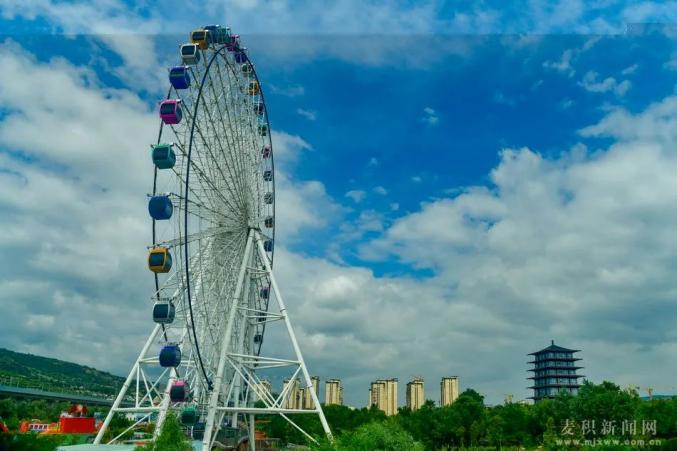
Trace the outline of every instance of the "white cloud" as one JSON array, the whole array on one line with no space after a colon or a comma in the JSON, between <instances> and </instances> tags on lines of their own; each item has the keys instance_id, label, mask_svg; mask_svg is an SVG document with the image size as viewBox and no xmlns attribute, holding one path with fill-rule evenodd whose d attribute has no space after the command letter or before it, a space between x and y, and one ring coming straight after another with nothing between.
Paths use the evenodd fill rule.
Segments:
<instances>
[{"instance_id":1,"label":"white cloud","mask_svg":"<svg viewBox=\"0 0 677 451\"><path fill-rule=\"evenodd\" d=\"M273 130L271 135L275 160L276 163L281 163L283 167L290 165L296 162L303 152L312 150L312 146L307 142L297 135L292 135L282 131Z\"/></svg>"},{"instance_id":2,"label":"white cloud","mask_svg":"<svg viewBox=\"0 0 677 451\"><path fill-rule=\"evenodd\" d=\"M305 89L303 86L297 85L280 87L273 84L269 84L271 91L276 94L288 97L297 97L305 95Z\"/></svg>"},{"instance_id":3,"label":"white cloud","mask_svg":"<svg viewBox=\"0 0 677 451\"><path fill-rule=\"evenodd\" d=\"M345 193L345 197L347 197L351 199L356 203L360 203L366 196L366 192L362 190L351 190Z\"/></svg>"},{"instance_id":4,"label":"white cloud","mask_svg":"<svg viewBox=\"0 0 677 451\"><path fill-rule=\"evenodd\" d=\"M629 75L634 74L638 68L638 64L634 64L625 68L621 71L621 74L626 76Z\"/></svg>"},{"instance_id":5,"label":"white cloud","mask_svg":"<svg viewBox=\"0 0 677 451\"><path fill-rule=\"evenodd\" d=\"M411 177L410 180L415 183L420 183L422 181L422 177L417 175Z\"/></svg>"},{"instance_id":6,"label":"white cloud","mask_svg":"<svg viewBox=\"0 0 677 451\"><path fill-rule=\"evenodd\" d=\"M374 188L373 187L373 191L378 194L381 195L385 195L389 192L382 186L378 186Z\"/></svg>"},{"instance_id":7,"label":"white cloud","mask_svg":"<svg viewBox=\"0 0 677 451\"><path fill-rule=\"evenodd\" d=\"M315 121L317 118L317 112L315 111L307 110L299 108L296 110L297 114L298 114L310 121Z\"/></svg>"},{"instance_id":8,"label":"white cloud","mask_svg":"<svg viewBox=\"0 0 677 451\"><path fill-rule=\"evenodd\" d=\"M525 363L509 360L546 345L551 337L563 345L581 349L587 377L597 382L607 378L623 385L632 382L643 385L660 382L660 378L677 371L674 327L668 319L677 290L671 270L677 247L674 236L677 157L672 150L677 122L677 98L670 97L635 115L623 110L610 111L598 124L582 129L583 136L608 136L619 140L604 152L589 153L580 145L556 159L548 159L527 148L503 150L500 163L491 173L491 187L468 187L448 198L422 204L420 210L396 220L381 237L363 246L362 256L374 259L396 259L418 268L432 268L434 276L426 281L426 288L447 289L431 312L412 320L439 335L434 321L455 321L460 315L466 323L446 327L460 333L444 340L451 353L463 350L464 334L472 335L479 350L493 342L496 348L484 365L502 367L501 375L511 375L498 386L524 395ZM470 356L453 356L458 359L446 365L488 393L492 391L488 376L465 366ZM648 375L642 365L650 361L662 362Z\"/></svg>"},{"instance_id":9,"label":"white cloud","mask_svg":"<svg viewBox=\"0 0 677 451\"><path fill-rule=\"evenodd\" d=\"M438 124L439 122L439 117L434 109L430 107L425 107L423 111L424 113L423 118L422 116L420 120L430 126L434 126Z\"/></svg>"},{"instance_id":10,"label":"white cloud","mask_svg":"<svg viewBox=\"0 0 677 451\"><path fill-rule=\"evenodd\" d=\"M553 69L566 74L569 76L572 76L576 73L571 64L571 61L574 54L574 49L566 49L563 53L559 61L547 61L543 63L543 67Z\"/></svg>"},{"instance_id":11,"label":"white cloud","mask_svg":"<svg viewBox=\"0 0 677 451\"><path fill-rule=\"evenodd\" d=\"M371 157L368 163L368 166L371 167L377 167L379 164L379 162L377 158L373 157Z\"/></svg>"},{"instance_id":12,"label":"white cloud","mask_svg":"<svg viewBox=\"0 0 677 451\"><path fill-rule=\"evenodd\" d=\"M143 18L134 11L125 3L115 0L76 1L68 3L45 0L24 1L14 0L3 1L1 11L3 18L12 19L19 16L33 21L38 17L44 17L56 31L68 34L85 34L90 35L118 54L123 61L122 66L113 68L113 72L125 82L136 89L144 89L154 93L168 86L165 66L157 59L153 34L163 31L161 20L155 17Z\"/></svg>"},{"instance_id":13,"label":"white cloud","mask_svg":"<svg viewBox=\"0 0 677 451\"><path fill-rule=\"evenodd\" d=\"M614 93L618 96L623 96L631 86L631 82L629 80L625 80L618 82L614 77L608 77L604 80L598 81L599 74L594 71L589 71L578 84L586 90L590 92L604 93L610 91Z\"/></svg>"}]
</instances>

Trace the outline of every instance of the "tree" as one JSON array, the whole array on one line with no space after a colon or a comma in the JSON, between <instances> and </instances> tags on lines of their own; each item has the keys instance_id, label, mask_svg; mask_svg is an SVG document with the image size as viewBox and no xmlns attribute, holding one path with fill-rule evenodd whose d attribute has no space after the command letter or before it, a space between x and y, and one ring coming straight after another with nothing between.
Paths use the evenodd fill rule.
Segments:
<instances>
[{"instance_id":1,"label":"tree","mask_svg":"<svg viewBox=\"0 0 677 451\"><path fill-rule=\"evenodd\" d=\"M149 443L142 447L135 448L135 451L186 451L191 449L191 445L187 439L185 434L179 421L174 413L170 411L168 412L159 435L155 441Z\"/></svg>"},{"instance_id":2,"label":"tree","mask_svg":"<svg viewBox=\"0 0 677 451\"><path fill-rule=\"evenodd\" d=\"M420 443L415 441L409 433L402 429L395 419L390 419L380 422L374 422L361 426L353 432L346 433L337 438L333 444L325 440L319 445L313 447L313 449L320 451L423 451L425 447Z\"/></svg>"}]
</instances>

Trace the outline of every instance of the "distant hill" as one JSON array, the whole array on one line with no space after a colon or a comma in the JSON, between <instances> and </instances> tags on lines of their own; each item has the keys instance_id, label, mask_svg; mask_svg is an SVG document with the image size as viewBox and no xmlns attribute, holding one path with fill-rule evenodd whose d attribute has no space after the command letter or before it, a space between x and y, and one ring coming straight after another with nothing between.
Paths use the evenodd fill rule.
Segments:
<instances>
[{"instance_id":1,"label":"distant hill","mask_svg":"<svg viewBox=\"0 0 677 451\"><path fill-rule=\"evenodd\" d=\"M60 392L79 393L94 396L102 396L109 397L115 395L124 382L124 378L86 366L51 358L16 352L0 348L0 384L34 388Z\"/></svg>"}]
</instances>

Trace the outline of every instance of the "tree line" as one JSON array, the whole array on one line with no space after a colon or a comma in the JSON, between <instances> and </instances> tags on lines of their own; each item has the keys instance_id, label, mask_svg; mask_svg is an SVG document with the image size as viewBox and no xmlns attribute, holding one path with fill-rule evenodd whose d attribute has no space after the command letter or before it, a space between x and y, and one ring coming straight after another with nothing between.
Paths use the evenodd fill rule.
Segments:
<instances>
[{"instance_id":1,"label":"tree line","mask_svg":"<svg viewBox=\"0 0 677 451\"><path fill-rule=\"evenodd\" d=\"M416 411L401 407L396 416L388 417L375 407L356 409L335 405L324 406L324 411L336 440L332 444L324 439L319 421L315 415L297 415L292 419L319 440L320 445L313 445L297 430L282 418L272 416L261 426L270 437L278 437L285 443L307 444L320 451L349 450L449 450L470 448L483 449L586 449L633 450L641 448L652 449L677 449L677 397L666 399L642 400L635 390L625 390L610 382L596 384L585 381L576 397L564 392L554 399L543 400L534 404L512 403L490 407L485 407L483 396L471 389L465 391L450 406L438 407L430 400Z\"/></svg>"}]
</instances>

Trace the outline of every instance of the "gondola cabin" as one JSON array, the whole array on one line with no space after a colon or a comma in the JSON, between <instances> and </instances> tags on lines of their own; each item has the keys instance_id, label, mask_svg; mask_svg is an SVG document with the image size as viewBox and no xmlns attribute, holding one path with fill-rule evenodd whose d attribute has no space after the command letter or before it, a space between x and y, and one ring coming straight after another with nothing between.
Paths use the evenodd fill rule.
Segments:
<instances>
[{"instance_id":1,"label":"gondola cabin","mask_svg":"<svg viewBox=\"0 0 677 451\"><path fill-rule=\"evenodd\" d=\"M150 198L148 206L148 210L151 217L155 220L167 220L171 218L173 211L173 205L171 200L169 196L165 195L158 196L154 196Z\"/></svg>"},{"instance_id":2,"label":"gondola cabin","mask_svg":"<svg viewBox=\"0 0 677 451\"><path fill-rule=\"evenodd\" d=\"M200 56L199 46L196 44L183 44L180 48L180 54L184 65L193 65L197 64L200 60Z\"/></svg>"},{"instance_id":3,"label":"gondola cabin","mask_svg":"<svg viewBox=\"0 0 677 451\"><path fill-rule=\"evenodd\" d=\"M167 368L174 367L178 367L181 362L181 351L178 345L174 344L164 345L161 350L159 356L159 362L160 366Z\"/></svg>"},{"instance_id":4,"label":"gondola cabin","mask_svg":"<svg viewBox=\"0 0 677 451\"><path fill-rule=\"evenodd\" d=\"M248 86L248 90L247 91L249 95L258 95L260 92L260 87L258 82L256 81L251 81Z\"/></svg>"},{"instance_id":5,"label":"gondola cabin","mask_svg":"<svg viewBox=\"0 0 677 451\"><path fill-rule=\"evenodd\" d=\"M159 169L168 169L173 168L176 162L176 155L173 149L173 144L160 144L152 146L152 160L155 166Z\"/></svg>"},{"instance_id":6,"label":"gondola cabin","mask_svg":"<svg viewBox=\"0 0 677 451\"><path fill-rule=\"evenodd\" d=\"M266 319L266 314L263 312L257 312L256 317L258 322L264 322Z\"/></svg>"},{"instance_id":7,"label":"gondola cabin","mask_svg":"<svg viewBox=\"0 0 677 451\"><path fill-rule=\"evenodd\" d=\"M169 74L169 79L171 84L173 88L177 90L182 89L187 89L190 85L190 74L187 66L176 66L171 68Z\"/></svg>"},{"instance_id":8,"label":"gondola cabin","mask_svg":"<svg viewBox=\"0 0 677 451\"><path fill-rule=\"evenodd\" d=\"M265 287L267 288L262 288L260 291L260 297L263 299L268 299L269 295L269 288Z\"/></svg>"},{"instance_id":9,"label":"gondola cabin","mask_svg":"<svg viewBox=\"0 0 677 451\"><path fill-rule=\"evenodd\" d=\"M177 380L170 386L170 400L173 402L184 402L190 399L190 390L188 382L184 380Z\"/></svg>"},{"instance_id":10,"label":"gondola cabin","mask_svg":"<svg viewBox=\"0 0 677 451\"><path fill-rule=\"evenodd\" d=\"M230 35L226 43L226 47L228 51L235 52L233 51L238 51L240 47L240 39L239 35Z\"/></svg>"},{"instance_id":11,"label":"gondola cabin","mask_svg":"<svg viewBox=\"0 0 677 451\"><path fill-rule=\"evenodd\" d=\"M256 334L254 337L254 343L258 344L262 343L263 339L263 335L261 334Z\"/></svg>"},{"instance_id":12,"label":"gondola cabin","mask_svg":"<svg viewBox=\"0 0 677 451\"><path fill-rule=\"evenodd\" d=\"M198 417L198 413L195 407L189 406L184 409L181 413L181 422L183 425L190 426L194 425L197 421Z\"/></svg>"},{"instance_id":13,"label":"gondola cabin","mask_svg":"<svg viewBox=\"0 0 677 451\"><path fill-rule=\"evenodd\" d=\"M264 137L268 135L268 128L267 124L261 124L259 125L258 126L258 131L260 136L264 136Z\"/></svg>"},{"instance_id":14,"label":"gondola cabin","mask_svg":"<svg viewBox=\"0 0 677 451\"><path fill-rule=\"evenodd\" d=\"M254 104L254 109L255 113L259 116L262 116L265 112L265 107L264 103L259 101Z\"/></svg>"},{"instance_id":15,"label":"gondola cabin","mask_svg":"<svg viewBox=\"0 0 677 451\"><path fill-rule=\"evenodd\" d=\"M269 158L271 154L271 150L270 146L267 145L263 147L261 152L262 154L262 158L267 159Z\"/></svg>"},{"instance_id":16,"label":"gondola cabin","mask_svg":"<svg viewBox=\"0 0 677 451\"><path fill-rule=\"evenodd\" d=\"M165 324L170 324L174 321L175 317L175 307L173 303L169 302L156 302L153 307L153 311L152 314L154 323Z\"/></svg>"},{"instance_id":17,"label":"gondola cabin","mask_svg":"<svg viewBox=\"0 0 677 451\"><path fill-rule=\"evenodd\" d=\"M273 240L269 239L264 241L263 245L266 252L272 252L273 250L274 245L273 244Z\"/></svg>"},{"instance_id":18,"label":"gondola cabin","mask_svg":"<svg viewBox=\"0 0 677 451\"><path fill-rule=\"evenodd\" d=\"M148 266L151 271L155 273L166 273L170 271L172 266L172 257L170 252L168 248L164 247L155 247L150 250L148 258Z\"/></svg>"},{"instance_id":19,"label":"gondola cabin","mask_svg":"<svg viewBox=\"0 0 677 451\"><path fill-rule=\"evenodd\" d=\"M234 53L234 58L237 64L242 64L248 61L248 58L246 53L244 50L246 49L241 49L241 50Z\"/></svg>"},{"instance_id":20,"label":"gondola cabin","mask_svg":"<svg viewBox=\"0 0 677 451\"><path fill-rule=\"evenodd\" d=\"M252 74L253 72L253 67L251 64L247 63L243 64L242 63L241 69L242 73L246 75Z\"/></svg>"},{"instance_id":21,"label":"gondola cabin","mask_svg":"<svg viewBox=\"0 0 677 451\"><path fill-rule=\"evenodd\" d=\"M160 116L162 120L165 124L172 125L177 124L182 120L181 99L168 99L164 100L160 103Z\"/></svg>"},{"instance_id":22,"label":"gondola cabin","mask_svg":"<svg viewBox=\"0 0 677 451\"><path fill-rule=\"evenodd\" d=\"M268 204L272 204L274 199L273 193L269 192L264 195L264 203Z\"/></svg>"},{"instance_id":23,"label":"gondola cabin","mask_svg":"<svg viewBox=\"0 0 677 451\"><path fill-rule=\"evenodd\" d=\"M197 44L199 48L203 50L207 49L209 44L209 40L208 36L209 32L203 29L198 29L190 32L190 41L195 44Z\"/></svg>"},{"instance_id":24,"label":"gondola cabin","mask_svg":"<svg viewBox=\"0 0 677 451\"><path fill-rule=\"evenodd\" d=\"M208 32L207 39L210 44L225 44L229 37L229 28L225 28L218 25L208 25L202 28Z\"/></svg>"},{"instance_id":25,"label":"gondola cabin","mask_svg":"<svg viewBox=\"0 0 677 451\"><path fill-rule=\"evenodd\" d=\"M269 182L273 180L273 172L270 170L266 170L265 172L264 170L263 177L264 181Z\"/></svg>"},{"instance_id":26,"label":"gondola cabin","mask_svg":"<svg viewBox=\"0 0 677 451\"><path fill-rule=\"evenodd\" d=\"M264 220L264 224L266 228L273 228L274 224L274 219L271 215Z\"/></svg>"}]
</instances>

